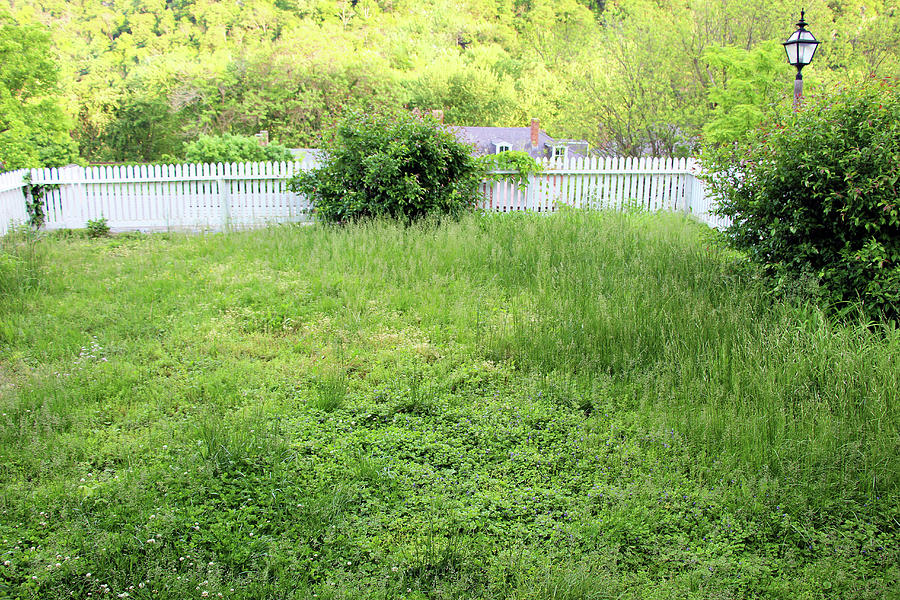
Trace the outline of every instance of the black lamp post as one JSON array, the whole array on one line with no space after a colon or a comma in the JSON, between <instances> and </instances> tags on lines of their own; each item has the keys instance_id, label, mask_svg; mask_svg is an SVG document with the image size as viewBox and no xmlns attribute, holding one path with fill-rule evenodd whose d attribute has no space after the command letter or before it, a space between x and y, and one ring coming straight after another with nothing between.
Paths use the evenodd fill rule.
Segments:
<instances>
[{"instance_id":1,"label":"black lamp post","mask_svg":"<svg viewBox=\"0 0 900 600\"><path fill-rule=\"evenodd\" d=\"M811 62L820 42L806 28L807 24L804 18L805 11L801 10L801 18L797 25L798 29L783 43L786 51L789 63L797 68L797 73L794 86L794 106L797 107L802 96L802 68Z\"/></svg>"}]
</instances>

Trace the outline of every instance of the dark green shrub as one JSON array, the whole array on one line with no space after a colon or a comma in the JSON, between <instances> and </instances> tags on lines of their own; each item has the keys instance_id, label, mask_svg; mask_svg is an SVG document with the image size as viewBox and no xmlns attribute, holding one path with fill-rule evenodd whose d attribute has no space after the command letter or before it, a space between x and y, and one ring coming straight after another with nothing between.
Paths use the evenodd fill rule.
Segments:
<instances>
[{"instance_id":1,"label":"dark green shrub","mask_svg":"<svg viewBox=\"0 0 900 600\"><path fill-rule=\"evenodd\" d=\"M185 158L188 162L203 163L261 162L266 161L276 162L293 160L290 151L283 146L276 144L260 145L257 138L237 135L226 134L217 136L202 135L195 141L186 143L184 147Z\"/></svg>"},{"instance_id":2,"label":"dark green shrub","mask_svg":"<svg viewBox=\"0 0 900 600\"><path fill-rule=\"evenodd\" d=\"M313 199L317 216L327 222L339 222L370 217L383 216L409 221L431 214L457 214L472 207L477 199L482 170L471 154L471 147L459 141L453 133L431 117L419 118L408 114L374 115L355 113L342 120L324 147L326 158L320 168L298 175L289 184L290 188Z\"/></svg>"},{"instance_id":3,"label":"dark green shrub","mask_svg":"<svg viewBox=\"0 0 900 600\"><path fill-rule=\"evenodd\" d=\"M707 152L704 159L708 181L720 201L720 213L733 219L726 232L732 244L766 269L778 287L792 286L799 279L815 278L825 300L837 306L861 308L869 318L900 316L900 154L900 91L894 82L874 81L868 85L808 99L798 112L786 112L733 146Z\"/></svg>"}]
</instances>

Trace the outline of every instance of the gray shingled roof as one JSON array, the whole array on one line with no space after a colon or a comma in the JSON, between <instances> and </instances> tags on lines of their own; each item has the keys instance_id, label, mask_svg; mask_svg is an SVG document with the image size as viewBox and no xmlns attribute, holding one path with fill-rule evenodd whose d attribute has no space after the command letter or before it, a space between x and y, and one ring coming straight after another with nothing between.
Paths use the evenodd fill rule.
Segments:
<instances>
[{"instance_id":1,"label":"gray shingled roof","mask_svg":"<svg viewBox=\"0 0 900 600\"><path fill-rule=\"evenodd\" d=\"M526 152L534 158L547 157L547 146L553 146L557 141L542 130L539 131L537 148L531 146L531 126L521 127L469 127L453 126L449 128L463 141L474 145L476 155L494 154L496 143L504 143L509 145L511 150Z\"/></svg>"}]
</instances>

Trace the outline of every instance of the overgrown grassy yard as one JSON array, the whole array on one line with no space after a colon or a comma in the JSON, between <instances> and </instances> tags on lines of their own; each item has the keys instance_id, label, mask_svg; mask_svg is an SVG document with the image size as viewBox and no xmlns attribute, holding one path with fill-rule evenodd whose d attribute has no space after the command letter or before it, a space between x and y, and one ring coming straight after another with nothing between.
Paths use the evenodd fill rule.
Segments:
<instances>
[{"instance_id":1,"label":"overgrown grassy yard","mask_svg":"<svg viewBox=\"0 0 900 600\"><path fill-rule=\"evenodd\" d=\"M6 259L0 327L0 598L355 598L885 598L900 590L900 439L897 404L900 393L900 330L830 322L816 308L770 300L706 228L672 215L572 214L469 217L458 223L406 229L385 223L346 228L298 227L229 234L121 236L106 240L54 237L29 247L7 240L23 260ZM42 265L36 283L26 267L33 259Z\"/></svg>"}]
</instances>

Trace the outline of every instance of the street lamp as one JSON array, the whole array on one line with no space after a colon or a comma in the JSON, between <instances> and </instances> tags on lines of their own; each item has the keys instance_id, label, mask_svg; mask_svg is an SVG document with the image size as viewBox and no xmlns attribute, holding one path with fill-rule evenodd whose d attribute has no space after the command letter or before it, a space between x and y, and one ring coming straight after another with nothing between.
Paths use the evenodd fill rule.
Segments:
<instances>
[{"instance_id":1,"label":"street lamp","mask_svg":"<svg viewBox=\"0 0 900 600\"><path fill-rule=\"evenodd\" d=\"M804 18L805 11L801 10L801 18L797 25L798 29L783 43L786 51L789 63L797 68L797 73L794 86L794 106L797 107L802 96L802 68L811 62L820 42L806 28L807 24Z\"/></svg>"}]
</instances>

